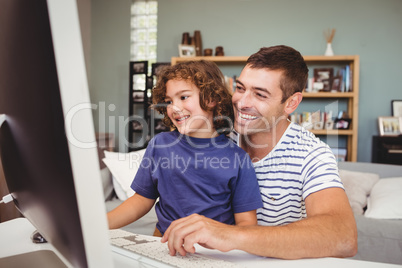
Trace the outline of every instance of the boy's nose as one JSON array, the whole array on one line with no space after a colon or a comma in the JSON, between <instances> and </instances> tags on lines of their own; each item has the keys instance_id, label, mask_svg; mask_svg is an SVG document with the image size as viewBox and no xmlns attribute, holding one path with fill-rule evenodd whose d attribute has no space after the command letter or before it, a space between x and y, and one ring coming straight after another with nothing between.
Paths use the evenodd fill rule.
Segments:
<instances>
[{"instance_id":1,"label":"boy's nose","mask_svg":"<svg viewBox=\"0 0 402 268\"><path fill-rule=\"evenodd\" d=\"M171 107L174 112L178 113L182 111L182 108L177 105L173 104L172 105Z\"/></svg>"}]
</instances>

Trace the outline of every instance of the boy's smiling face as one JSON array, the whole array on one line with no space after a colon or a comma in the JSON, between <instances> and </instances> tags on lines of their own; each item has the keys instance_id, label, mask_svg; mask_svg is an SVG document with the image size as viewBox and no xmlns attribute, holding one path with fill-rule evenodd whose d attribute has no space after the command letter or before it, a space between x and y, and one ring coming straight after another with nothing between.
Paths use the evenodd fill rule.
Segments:
<instances>
[{"instance_id":1,"label":"boy's smiling face","mask_svg":"<svg viewBox=\"0 0 402 268\"><path fill-rule=\"evenodd\" d=\"M168 116L181 134L198 138L211 138L217 135L213 126L213 112L203 110L200 106L200 98L199 89L189 81L183 80L169 80L166 84L166 95L165 102L168 104L167 111Z\"/></svg>"}]
</instances>

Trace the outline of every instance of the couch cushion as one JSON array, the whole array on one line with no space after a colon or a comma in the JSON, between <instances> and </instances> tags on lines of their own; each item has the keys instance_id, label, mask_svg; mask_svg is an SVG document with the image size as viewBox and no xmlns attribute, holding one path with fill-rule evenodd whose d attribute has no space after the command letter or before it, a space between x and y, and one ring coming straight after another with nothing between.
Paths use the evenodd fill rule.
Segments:
<instances>
[{"instance_id":1,"label":"couch cushion","mask_svg":"<svg viewBox=\"0 0 402 268\"><path fill-rule=\"evenodd\" d=\"M368 200L367 210L365 214L366 217L381 219L402 219L402 177L396 177L394 178L386 178L382 179L375 184L371 191L370 196Z\"/></svg>"},{"instance_id":2,"label":"couch cushion","mask_svg":"<svg viewBox=\"0 0 402 268\"><path fill-rule=\"evenodd\" d=\"M113 176L113 181L114 189L118 198L123 201L134 194L134 192L131 188L131 185L137 172L144 154L145 153L145 149L137 151L128 153L121 153L111 152L105 151L105 157L103 160Z\"/></svg>"},{"instance_id":3,"label":"couch cushion","mask_svg":"<svg viewBox=\"0 0 402 268\"><path fill-rule=\"evenodd\" d=\"M100 170L101 174L102 182L104 193L105 200L109 200L112 198L114 189L112 180L112 176L108 168L106 167Z\"/></svg>"},{"instance_id":4,"label":"couch cushion","mask_svg":"<svg viewBox=\"0 0 402 268\"><path fill-rule=\"evenodd\" d=\"M340 169L339 174L342 181L352 209L355 214L362 215L364 211L364 209L367 205L367 198L371 191L375 183L379 181L379 174L360 172L352 171Z\"/></svg>"},{"instance_id":5,"label":"couch cushion","mask_svg":"<svg viewBox=\"0 0 402 268\"><path fill-rule=\"evenodd\" d=\"M355 215L356 222L358 230L358 253L351 259L379 262L398 264L402 264L402 221L400 220L389 220L368 218L362 215Z\"/></svg>"}]
</instances>

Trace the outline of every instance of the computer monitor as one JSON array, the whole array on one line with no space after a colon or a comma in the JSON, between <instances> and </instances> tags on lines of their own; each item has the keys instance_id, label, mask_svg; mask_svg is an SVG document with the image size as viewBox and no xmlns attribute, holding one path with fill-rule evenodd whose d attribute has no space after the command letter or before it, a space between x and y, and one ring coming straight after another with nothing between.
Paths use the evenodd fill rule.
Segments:
<instances>
[{"instance_id":1,"label":"computer monitor","mask_svg":"<svg viewBox=\"0 0 402 268\"><path fill-rule=\"evenodd\" d=\"M90 101L80 31L76 0L0 0L0 113L6 117L0 128L0 151L4 173L8 187L17 208L54 247L70 267L112 267L113 263L107 228L106 213L101 182Z\"/></svg>"}]
</instances>

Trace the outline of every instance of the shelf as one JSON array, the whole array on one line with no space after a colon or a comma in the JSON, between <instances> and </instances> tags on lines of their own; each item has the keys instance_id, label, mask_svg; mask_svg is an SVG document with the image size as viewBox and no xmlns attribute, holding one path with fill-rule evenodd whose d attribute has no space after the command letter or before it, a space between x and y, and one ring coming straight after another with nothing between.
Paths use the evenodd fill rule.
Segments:
<instances>
[{"instance_id":1,"label":"shelf","mask_svg":"<svg viewBox=\"0 0 402 268\"><path fill-rule=\"evenodd\" d=\"M333 56L303 56L306 62L310 63L319 62L350 62L355 61L357 60L359 56L357 55L337 55Z\"/></svg>"},{"instance_id":2,"label":"shelf","mask_svg":"<svg viewBox=\"0 0 402 268\"><path fill-rule=\"evenodd\" d=\"M324 129L320 130L308 130L311 132L316 135L335 135L346 136L350 136L354 134L354 131L349 129L345 130L346 129L335 129L329 130Z\"/></svg>"},{"instance_id":3,"label":"shelf","mask_svg":"<svg viewBox=\"0 0 402 268\"><path fill-rule=\"evenodd\" d=\"M309 92L303 92L303 97L308 98L351 98L355 97L356 94L353 92L334 92L336 93L330 92L313 92L315 93Z\"/></svg>"},{"instance_id":4,"label":"shelf","mask_svg":"<svg viewBox=\"0 0 402 268\"><path fill-rule=\"evenodd\" d=\"M172 65L176 64L177 62L181 62L195 60L193 61L199 60L203 60L212 61L217 63L228 64L238 63L239 64L243 64L247 61L248 57L246 56L200 56L196 57L172 57L171 60Z\"/></svg>"},{"instance_id":5,"label":"shelf","mask_svg":"<svg viewBox=\"0 0 402 268\"><path fill-rule=\"evenodd\" d=\"M212 61L218 63L224 63L228 64L235 63L240 63L244 64L247 60L249 56L199 56L195 57L172 57L171 60L172 65L176 64L177 62L181 62L193 60L205 60ZM359 56L355 55L337 55L335 56L303 56L306 62L310 63L319 62L352 62L358 60Z\"/></svg>"}]
</instances>

